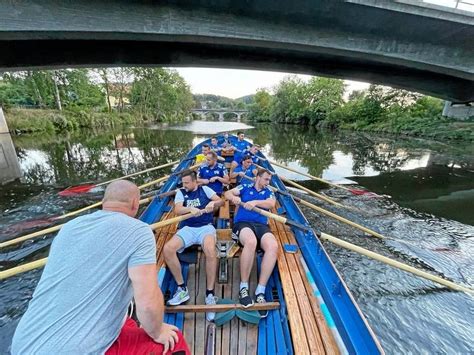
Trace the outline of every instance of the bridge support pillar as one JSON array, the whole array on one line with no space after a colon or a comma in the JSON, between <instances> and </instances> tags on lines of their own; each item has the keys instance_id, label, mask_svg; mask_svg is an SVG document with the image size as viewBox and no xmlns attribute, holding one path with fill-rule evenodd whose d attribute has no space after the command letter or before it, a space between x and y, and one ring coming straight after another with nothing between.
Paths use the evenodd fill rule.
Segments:
<instances>
[{"instance_id":1,"label":"bridge support pillar","mask_svg":"<svg viewBox=\"0 0 474 355\"><path fill-rule=\"evenodd\" d=\"M0 134L3 133L9 133L8 127L6 121L5 116L4 116L2 107L0 107Z\"/></svg>"},{"instance_id":2,"label":"bridge support pillar","mask_svg":"<svg viewBox=\"0 0 474 355\"><path fill-rule=\"evenodd\" d=\"M20 167L14 146L11 138L3 111L0 106L0 184L1 184L17 179L21 177L21 172Z\"/></svg>"},{"instance_id":3,"label":"bridge support pillar","mask_svg":"<svg viewBox=\"0 0 474 355\"><path fill-rule=\"evenodd\" d=\"M224 119L224 112L218 112L219 117L218 115L218 117L219 121L223 121Z\"/></svg>"},{"instance_id":4,"label":"bridge support pillar","mask_svg":"<svg viewBox=\"0 0 474 355\"><path fill-rule=\"evenodd\" d=\"M460 104L453 103L446 100L442 115L446 117L461 120L466 120L470 118L470 117L474 117L474 103Z\"/></svg>"},{"instance_id":5,"label":"bridge support pillar","mask_svg":"<svg viewBox=\"0 0 474 355\"><path fill-rule=\"evenodd\" d=\"M237 121L241 121L242 113L236 113L237 117Z\"/></svg>"}]
</instances>

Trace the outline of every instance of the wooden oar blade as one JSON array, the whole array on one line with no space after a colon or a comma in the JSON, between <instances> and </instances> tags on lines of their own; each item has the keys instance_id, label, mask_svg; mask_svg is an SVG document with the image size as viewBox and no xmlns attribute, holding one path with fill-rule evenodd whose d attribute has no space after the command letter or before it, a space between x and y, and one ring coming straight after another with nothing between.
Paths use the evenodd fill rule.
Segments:
<instances>
[{"instance_id":1,"label":"wooden oar blade","mask_svg":"<svg viewBox=\"0 0 474 355\"><path fill-rule=\"evenodd\" d=\"M373 192L361 189L349 189L350 192L355 195L367 195L369 197L381 197L381 196Z\"/></svg>"},{"instance_id":2,"label":"wooden oar blade","mask_svg":"<svg viewBox=\"0 0 474 355\"><path fill-rule=\"evenodd\" d=\"M64 197L73 196L90 192L90 191L96 187L96 185L94 184L87 184L85 185L73 186L66 188L66 189L59 192L58 195Z\"/></svg>"}]
</instances>

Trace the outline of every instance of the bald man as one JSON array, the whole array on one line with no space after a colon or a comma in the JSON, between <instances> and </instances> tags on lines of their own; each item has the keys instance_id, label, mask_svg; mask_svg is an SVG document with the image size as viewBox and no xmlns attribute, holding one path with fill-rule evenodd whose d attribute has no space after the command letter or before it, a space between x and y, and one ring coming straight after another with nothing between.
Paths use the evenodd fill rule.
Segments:
<instances>
[{"instance_id":1,"label":"bald man","mask_svg":"<svg viewBox=\"0 0 474 355\"><path fill-rule=\"evenodd\" d=\"M139 206L139 190L135 184L124 180L118 180L108 185L103 200L103 210L79 217L65 224L53 241L47 263L32 299L15 332L11 349L12 354L126 354L151 353L160 354L170 349L173 353L188 354L189 350L181 334L176 327L163 322L164 300L156 279L156 249L154 235L148 224L135 219ZM133 296L136 304L136 312L141 328L131 319L126 316L128 306Z\"/></svg>"}]
</instances>

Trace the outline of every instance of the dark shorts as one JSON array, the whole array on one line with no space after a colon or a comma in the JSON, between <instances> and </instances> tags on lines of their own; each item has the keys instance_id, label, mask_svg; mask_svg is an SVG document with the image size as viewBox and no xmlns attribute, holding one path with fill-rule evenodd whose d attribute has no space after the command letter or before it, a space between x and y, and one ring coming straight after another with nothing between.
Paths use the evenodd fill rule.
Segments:
<instances>
[{"instance_id":1,"label":"dark shorts","mask_svg":"<svg viewBox=\"0 0 474 355\"><path fill-rule=\"evenodd\" d=\"M257 241L257 248L260 249L260 243L263 236L267 233L271 233L271 231L268 225L259 223L251 222L253 223L247 222L239 222L235 224L234 225L232 231L232 238L242 246L242 245L239 238L240 232L243 228L249 228L252 230L256 237Z\"/></svg>"}]
</instances>

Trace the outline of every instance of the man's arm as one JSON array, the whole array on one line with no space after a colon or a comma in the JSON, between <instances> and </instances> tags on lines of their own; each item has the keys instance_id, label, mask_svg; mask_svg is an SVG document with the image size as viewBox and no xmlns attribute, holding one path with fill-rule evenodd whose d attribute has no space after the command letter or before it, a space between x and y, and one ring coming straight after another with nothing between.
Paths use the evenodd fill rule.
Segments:
<instances>
[{"instance_id":1,"label":"man's arm","mask_svg":"<svg viewBox=\"0 0 474 355\"><path fill-rule=\"evenodd\" d=\"M136 313L142 327L149 336L156 342L163 344L165 349L173 349L175 344L179 341L177 333L178 328L170 324L163 323L164 309L164 301L162 293L158 285L156 277L156 264L148 264L144 265L134 266L128 269L128 273L132 283L136 308Z\"/></svg>"},{"instance_id":2,"label":"man's arm","mask_svg":"<svg viewBox=\"0 0 474 355\"><path fill-rule=\"evenodd\" d=\"M197 214L201 213L200 210L195 207L185 207L183 206L183 202L177 202L179 203L175 203L175 213L179 215L183 215L189 213L193 213Z\"/></svg>"},{"instance_id":3,"label":"man's arm","mask_svg":"<svg viewBox=\"0 0 474 355\"><path fill-rule=\"evenodd\" d=\"M255 200L247 202L246 204L252 205L253 207L257 207L267 209L271 209L275 207L276 205L276 199L275 199L271 197L264 200Z\"/></svg>"},{"instance_id":4,"label":"man's arm","mask_svg":"<svg viewBox=\"0 0 474 355\"><path fill-rule=\"evenodd\" d=\"M240 204L240 191L237 186L236 188L226 191L224 195L226 199L230 200L232 202L236 205Z\"/></svg>"}]
</instances>

